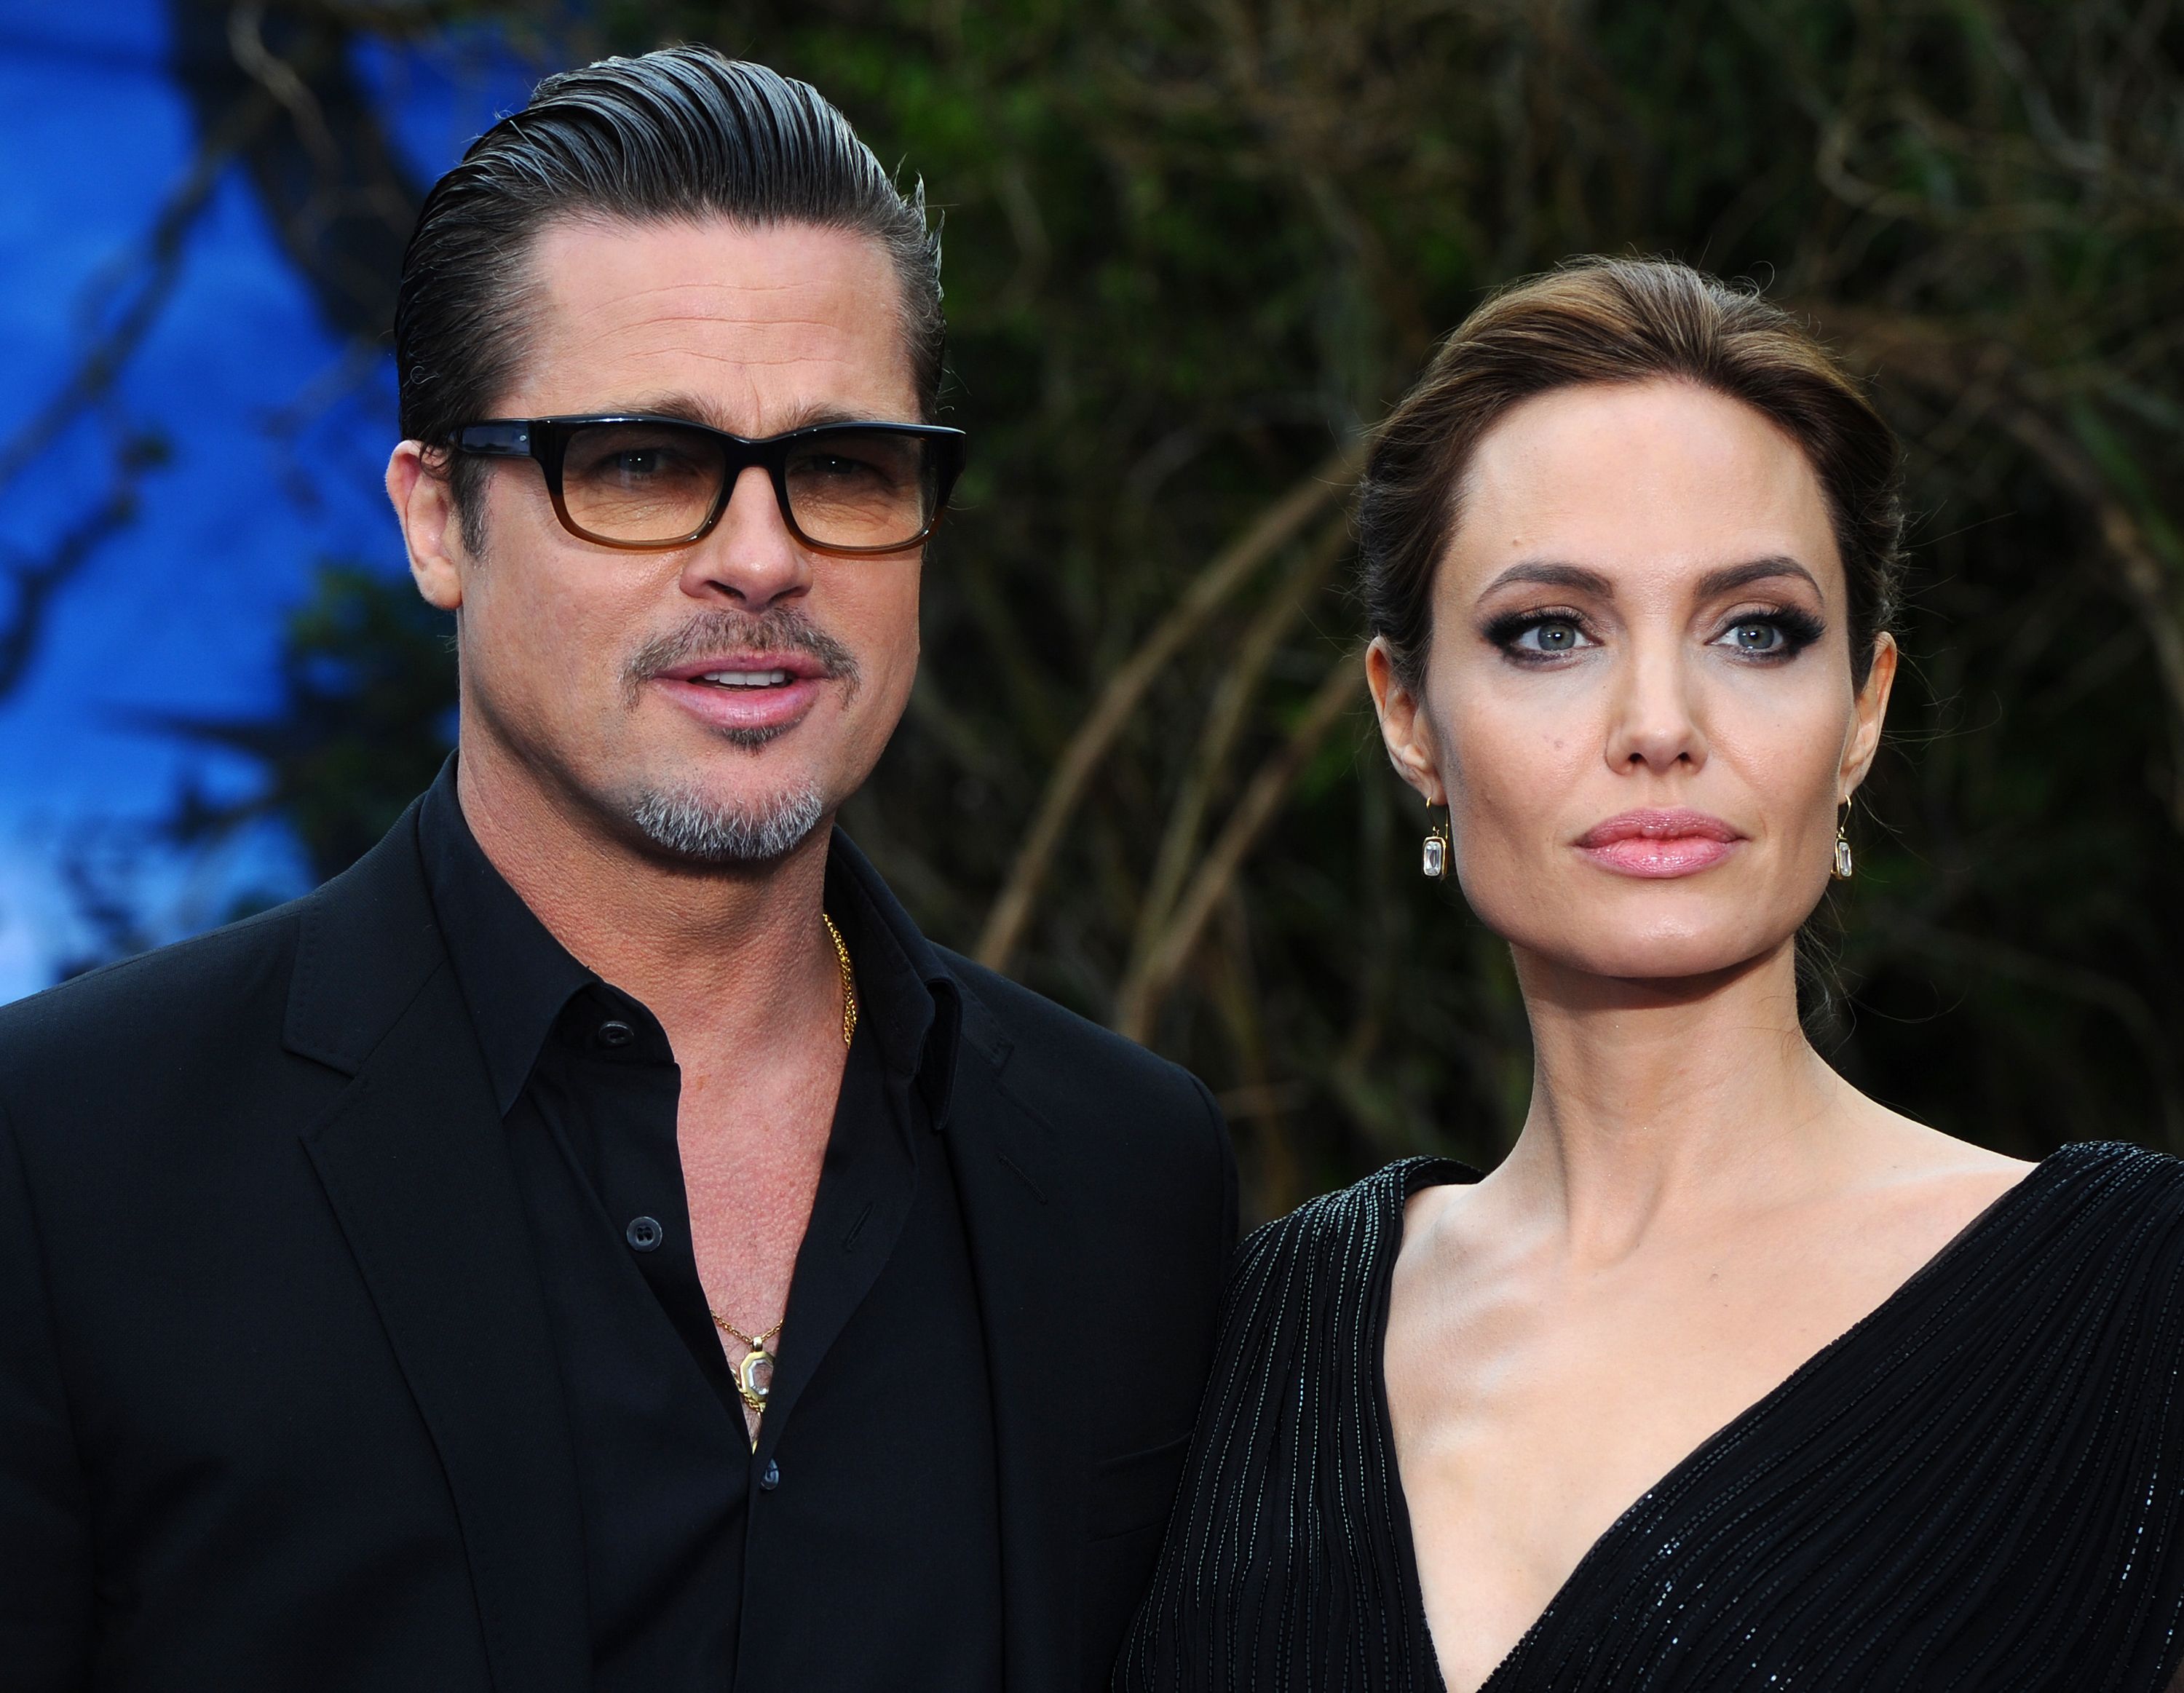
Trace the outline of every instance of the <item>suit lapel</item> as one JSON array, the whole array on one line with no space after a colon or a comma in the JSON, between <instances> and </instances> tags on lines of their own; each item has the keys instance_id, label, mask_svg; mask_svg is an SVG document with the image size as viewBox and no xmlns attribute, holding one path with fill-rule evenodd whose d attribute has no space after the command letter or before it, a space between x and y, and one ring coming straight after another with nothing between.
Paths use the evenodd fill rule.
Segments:
<instances>
[{"instance_id":1,"label":"suit lapel","mask_svg":"<svg viewBox=\"0 0 2184 1693\"><path fill-rule=\"evenodd\" d=\"M350 1086L303 1139L439 1456L460 1521L494 1683L504 1693L578 1693L589 1684L589 1643L573 1455L528 1230L504 1147L500 1117L461 996L432 923L411 813L367 860L320 894L304 920L290 1005L288 1045L354 1075Z\"/></svg>"},{"instance_id":2,"label":"suit lapel","mask_svg":"<svg viewBox=\"0 0 2184 1693\"><path fill-rule=\"evenodd\" d=\"M1087 1518L1084 1431L1078 1425L1077 1290L1072 1279L1079 1227L1064 1149L1046 1122L1007 1091L1004 1074L1009 1047L983 1005L964 991L962 1040L945 1128L980 1300L997 1446L1006 1686L1032 1693L1077 1688L1081 1682L1081 1567Z\"/></svg>"}]
</instances>

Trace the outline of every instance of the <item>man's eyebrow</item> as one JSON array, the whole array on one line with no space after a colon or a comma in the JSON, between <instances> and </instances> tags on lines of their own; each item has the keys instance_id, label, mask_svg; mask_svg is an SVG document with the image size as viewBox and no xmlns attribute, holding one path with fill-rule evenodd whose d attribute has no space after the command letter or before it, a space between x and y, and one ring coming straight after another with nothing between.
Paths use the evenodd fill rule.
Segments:
<instances>
[{"instance_id":1,"label":"man's eyebrow","mask_svg":"<svg viewBox=\"0 0 2184 1693\"><path fill-rule=\"evenodd\" d=\"M717 408L701 398L681 393L658 393L640 396L628 404L610 409L616 412L680 419L740 436L744 432L732 426ZM777 434L822 425L882 420L869 413L853 410L829 402L811 402L788 413L765 432Z\"/></svg>"},{"instance_id":2,"label":"man's eyebrow","mask_svg":"<svg viewBox=\"0 0 2184 1693\"><path fill-rule=\"evenodd\" d=\"M871 410L852 410L831 403L814 402L787 415L779 423L777 432L827 425L858 422L893 421L922 421L922 418L892 419Z\"/></svg>"},{"instance_id":3,"label":"man's eyebrow","mask_svg":"<svg viewBox=\"0 0 2184 1693\"><path fill-rule=\"evenodd\" d=\"M1804 580L1818 594L1822 593L1821 585L1812 571L1801 563L1787 555L1772 555L1709 571L1698 583L1701 598L1713 598L1759 582L1787 576Z\"/></svg>"},{"instance_id":4,"label":"man's eyebrow","mask_svg":"<svg viewBox=\"0 0 2184 1693\"><path fill-rule=\"evenodd\" d=\"M626 404L610 408L599 408L601 415L638 415L677 419L724 430L727 426L716 409L701 398L687 393L664 391L638 395Z\"/></svg>"},{"instance_id":5,"label":"man's eyebrow","mask_svg":"<svg viewBox=\"0 0 2184 1693\"><path fill-rule=\"evenodd\" d=\"M1613 588L1607 577L1600 572L1571 564L1529 560L1512 566L1495 576L1481 591L1482 598L1510 585L1526 584L1562 588L1602 598L1613 598Z\"/></svg>"}]
</instances>

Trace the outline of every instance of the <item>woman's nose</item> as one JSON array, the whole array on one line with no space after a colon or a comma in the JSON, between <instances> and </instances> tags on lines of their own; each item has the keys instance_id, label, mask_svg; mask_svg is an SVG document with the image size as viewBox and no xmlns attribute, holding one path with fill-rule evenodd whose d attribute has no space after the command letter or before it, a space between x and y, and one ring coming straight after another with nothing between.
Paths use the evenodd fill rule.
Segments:
<instances>
[{"instance_id":1,"label":"woman's nose","mask_svg":"<svg viewBox=\"0 0 2184 1693\"><path fill-rule=\"evenodd\" d=\"M1610 766L1622 773L1642 769L1662 774L1680 766L1694 770L1704 766L1708 747L1696 699L1696 683L1679 642L1649 643L1640 639L1626 649L1627 658L1619 671L1605 752Z\"/></svg>"}]
</instances>

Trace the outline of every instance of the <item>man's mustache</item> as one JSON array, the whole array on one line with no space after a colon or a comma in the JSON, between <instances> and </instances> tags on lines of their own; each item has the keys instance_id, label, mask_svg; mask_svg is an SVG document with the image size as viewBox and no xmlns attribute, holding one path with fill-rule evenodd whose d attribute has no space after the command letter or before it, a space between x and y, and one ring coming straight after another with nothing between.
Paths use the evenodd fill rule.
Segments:
<instances>
[{"instance_id":1,"label":"man's mustache","mask_svg":"<svg viewBox=\"0 0 2184 1693\"><path fill-rule=\"evenodd\" d=\"M625 669L625 693L633 704L644 683L671 669L698 659L735 652L773 653L793 651L814 660L826 678L846 682L845 697L854 697L862 677L855 654L843 643L814 624L800 608L788 605L756 614L716 609L694 617L677 631L649 640L632 656Z\"/></svg>"}]
</instances>

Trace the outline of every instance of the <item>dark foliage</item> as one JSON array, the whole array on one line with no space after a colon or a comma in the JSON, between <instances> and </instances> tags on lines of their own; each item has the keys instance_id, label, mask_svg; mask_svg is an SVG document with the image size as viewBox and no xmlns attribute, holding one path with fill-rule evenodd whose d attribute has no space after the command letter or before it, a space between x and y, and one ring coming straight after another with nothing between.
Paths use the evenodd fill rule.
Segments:
<instances>
[{"instance_id":1,"label":"dark foliage","mask_svg":"<svg viewBox=\"0 0 2184 1693\"><path fill-rule=\"evenodd\" d=\"M1840 1065L1880 1097L1960 1134L2022 1153L2092 1135L2184 1150L2184 543L2179 540L2184 378L2184 29L2170 5L2098 0L1667 0L1645 8L1473 0L808 0L799 7L615 0L556 36L560 56L700 38L816 83L944 209L953 348L949 415L978 439L972 476L928 572L926 671L902 734L848 820L930 930L1199 1068L1224 1094L1261 1214L1393 1153L1429 1146L1490 1161L1520 1118L1530 1078L1524 1025L1502 949L1415 874L1418 815L1367 737L1340 506L1356 440L1485 288L1582 251L1666 253L1764 284L1866 370L1911 451L1914 575L1892 743L1854 825L1862 872L1839 896ZM441 720L403 688L354 680L429 671L392 610L308 627L358 668L345 693L292 679L295 739L260 725L272 808L330 868L434 761ZM526 7L298 4L313 28L408 34L537 16Z\"/></svg>"}]
</instances>

